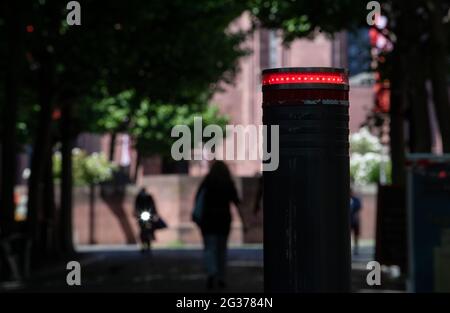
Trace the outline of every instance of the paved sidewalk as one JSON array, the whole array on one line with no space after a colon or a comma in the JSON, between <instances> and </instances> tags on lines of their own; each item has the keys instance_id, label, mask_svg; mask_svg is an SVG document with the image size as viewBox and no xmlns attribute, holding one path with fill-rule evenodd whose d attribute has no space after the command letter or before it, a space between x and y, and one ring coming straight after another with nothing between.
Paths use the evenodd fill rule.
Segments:
<instances>
[{"instance_id":1,"label":"paved sidewalk","mask_svg":"<svg viewBox=\"0 0 450 313\"><path fill-rule=\"evenodd\" d=\"M44 269L34 274L30 281L21 285L10 285L3 290L23 292L33 291L42 292L50 291L55 292L181 292L186 293L205 292L205 278L201 247L165 248L157 248L152 251L152 255L141 254L137 246L118 246L110 247L95 246L91 247L80 247L78 257L73 260L81 263L81 286L71 287L66 284L66 276L68 272L65 267L66 263ZM223 292L263 292L263 251L260 246L250 246L241 248L231 247L228 254L228 272L227 276L228 286ZM352 266L352 286L354 292L375 291L365 283L365 278L368 272L365 267L368 261L373 260L373 247L367 246L360 249L360 254L354 258ZM387 289L392 289L391 285L398 289L400 287L391 284ZM384 275L383 281L387 281L388 276Z\"/></svg>"},{"instance_id":2,"label":"paved sidewalk","mask_svg":"<svg viewBox=\"0 0 450 313\"><path fill-rule=\"evenodd\" d=\"M79 252L81 268L81 286L71 287L66 285L66 276L68 272L65 268L65 264L51 269L45 269L34 275L32 279L26 284L14 289L14 291L33 291L44 292L48 291L65 292L186 292L205 292L205 278L202 255L202 250L198 248L184 249L154 249L151 255L143 254L135 247L120 247L112 250L91 249L95 251ZM263 288L262 259L262 249L230 249L228 265L228 287L223 291L240 292L262 292Z\"/></svg>"}]
</instances>

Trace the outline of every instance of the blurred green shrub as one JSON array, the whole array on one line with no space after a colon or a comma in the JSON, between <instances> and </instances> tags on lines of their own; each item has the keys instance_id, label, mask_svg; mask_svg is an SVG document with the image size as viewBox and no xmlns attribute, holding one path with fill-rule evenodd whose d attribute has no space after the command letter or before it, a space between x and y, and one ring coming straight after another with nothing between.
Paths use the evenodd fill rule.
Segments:
<instances>
[{"instance_id":1,"label":"blurred green shrub","mask_svg":"<svg viewBox=\"0 0 450 313\"><path fill-rule=\"evenodd\" d=\"M103 153L93 153L89 155L81 149L76 148L72 150L73 181L75 186L83 186L92 184L96 184L111 180L114 172L118 167L111 162L110 162ZM62 161L60 152L56 152L53 156L53 174L56 180L60 180L61 176L61 165Z\"/></svg>"},{"instance_id":2,"label":"blurred green shrub","mask_svg":"<svg viewBox=\"0 0 450 313\"><path fill-rule=\"evenodd\" d=\"M360 132L355 133L350 136L350 175L353 183L357 185L368 185L380 183L391 183L391 162L388 155L383 155L383 147L378 138L370 133L367 128L361 128ZM384 177L381 176L383 173Z\"/></svg>"}]
</instances>

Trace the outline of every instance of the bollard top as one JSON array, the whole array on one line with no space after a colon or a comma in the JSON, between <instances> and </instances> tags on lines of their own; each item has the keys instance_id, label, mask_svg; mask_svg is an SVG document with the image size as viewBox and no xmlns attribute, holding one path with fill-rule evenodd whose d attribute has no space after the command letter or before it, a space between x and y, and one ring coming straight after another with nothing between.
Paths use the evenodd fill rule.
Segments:
<instances>
[{"instance_id":1,"label":"bollard top","mask_svg":"<svg viewBox=\"0 0 450 313\"><path fill-rule=\"evenodd\" d=\"M348 80L348 70L341 68L313 67L289 67L285 68L278 68L266 69L262 71L262 81L263 91L267 89L333 89L348 90L349 85Z\"/></svg>"}]
</instances>

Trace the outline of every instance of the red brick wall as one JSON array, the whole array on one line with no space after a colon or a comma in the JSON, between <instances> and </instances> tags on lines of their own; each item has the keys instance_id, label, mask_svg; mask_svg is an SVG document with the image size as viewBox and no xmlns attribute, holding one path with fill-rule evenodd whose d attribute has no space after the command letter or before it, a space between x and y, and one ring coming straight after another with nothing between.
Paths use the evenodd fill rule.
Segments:
<instances>
[{"instance_id":1,"label":"red brick wall","mask_svg":"<svg viewBox=\"0 0 450 313\"><path fill-rule=\"evenodd\" d=\"M168 229L162 230L157 233L157 244L169 244L179 242L190 244L200 243L201 238L198 229L191 220L194 196L202 178L183 175L157 175L146 177L142 183L153 196L159 213L169 226ZM130 241L126 234L126 225L130 225L136 243L138 230L133 211L134 198L139 187L128 186L121 206L120 198L112 199L109 207L97 192L95 208L96 212L96 241L100 244L124 244ZM242 201L241 211L249 230L244 234L238 212L233 208L233 221L230 243L234 244L249 243L262 243L262 211L255 216L253 212L257 182L256 177L242 177L236 179L236 185ZM80 244L88 244L89 209L87 188L76 188L74 196L76 200L74 208L74 233L76 242ZM356 190L356 193L362 197L363 207L361 214L361 239L373 239L375 235L376 209L376 193ZM120 215L121 211L120 207L123 207L124 216ZM120 223L119 219L126 219Z\"/></svg>"},{"instance_id":2,"label":"red brick wall","mask_svg":"<svg viewBox=\"0 0 450 313\"><path fill-rule=\"evenodd\" d=\"M198 229L191 220L191 215L195 193L201 181L202 177L192 177L185 175L157 175L144 178L141 185L146 186L148 191L153 195L160 216L165 220L169 227L156 233L157 242L161 244L167 244L179 242L191 244L200 242L200 235ZM135 243L138 239L138 227L133 213L135 196L140 188L132 186L127 186L123 197L114 192L110 194L108 203L101 197L100 187L96 187L95 206L95 236L97 244L118 244ZM75 201L74 208L74 236L76 244L89 244L89 188L76 188L74 196ZM230 237L230 243L239 244L243 242L243 234L240 219L237 212L233 209L233 218L232 231ZM237 187L240 193L242 184L237 178ZM130 229L132 234L130 237Z\"/></svg>"},{"instance_id":3,"label":"red brick wall","mask_svg":"<svg viewBox=\"0 0 450 313\"><path fill-rule=\"evenodd\" d=\"M168 224L168 229L159 231L157 235L157 243L163 245L174 243L201 244L199 230L191 220L191 216L194 195L202 178L183 175L156 175L145 177L144 183L148 190L154 197L159 214ZM139 188L131 185L126 188L123 198L120 192L112 190L107 204L101 196L99 186L95 192L95 238L97 244L125 244L138 242L138 226L133 213L135 196ZM241 221L235 209L233 209L234 220L230 243L234 244L249 243L261 243L263 231L262 226L263 215L261 210L255 217L253 210L257 185L257 177L241 177L236 179L236 185L242 201L241 211L247 226L249 227L247 233L243 232ZM73 227L74 231L74 240L76 244L89 244L89 187L76 187L74 191ZM375 239L376 210L376 190L361 190L355 189L355 193L362 197L363 207L361 214L361 239ZM26 187L17 187L18 194L23 195L27 193ZM56 188L56 200L60 189Z\"/></svg>"}]
</instances>

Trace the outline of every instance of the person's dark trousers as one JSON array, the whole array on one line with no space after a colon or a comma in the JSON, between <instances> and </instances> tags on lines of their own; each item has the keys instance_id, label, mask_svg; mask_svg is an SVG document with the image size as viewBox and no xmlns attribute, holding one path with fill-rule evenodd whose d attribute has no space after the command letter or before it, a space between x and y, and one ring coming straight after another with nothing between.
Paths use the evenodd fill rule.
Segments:
<instances>
[{"instance_id":1,"label":"person's dark trousers","mask_svg":"<svg viewBox=\"0 0 450 313\"><path fill-rule=\"evenodd\" d=\"M359 221L357 222L355 222L351 223L351 231L353 235L354 246L353 249L355 255L358 255L359 253L359 243L360 229L360 225Z\"/></svg>"},{"instance_id":2,"label":"person's dark trousers","mask_svg":"<svg viewBox=\"0 0 450 313\"><path fill-rule=\"evenodd\" d=\"M224 283L225 279L226 262L227 250L227 241L228 235L216 234L203 234L204 248L204 256L207 273L209 278L216 279L221 283Z\"/></svg>"}]
</instances>

